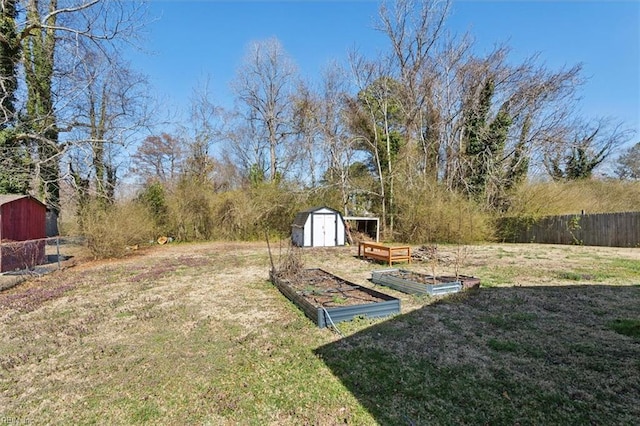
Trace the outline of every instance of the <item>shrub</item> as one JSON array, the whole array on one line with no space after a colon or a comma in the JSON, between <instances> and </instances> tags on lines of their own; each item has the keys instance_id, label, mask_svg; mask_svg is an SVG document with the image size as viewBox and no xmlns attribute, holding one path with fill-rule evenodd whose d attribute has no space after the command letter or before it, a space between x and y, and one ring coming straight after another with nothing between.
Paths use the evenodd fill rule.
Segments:
<instances>
[{"instance_id":1,"label":"shrub","mask_svg":"<svg viewBox=\"0 0 640 426\"><path fill-rule=\"evenodd\" d=\"M80 217L82 225L82 232L86 239L88 248L95 258L103 258L120 257L127 253L127 247L145 243L154 237L154 228L153 221L147 210L140 203L130 202L119 204L105 204L98 201L92 201L84 207Z\"/></svg>"},{"instance_id":2,"label":"shrub","mask_svg":"<svg viewBox=\"0 0 640 426\"><path fill-rule=\"evenodd\" d=\"M217 195L212 202L213 216L216 229L215 233L219 238L229 240L239 239L244 240L251 239L252 233L251 220L251 205L250 200L246 192L238 190L222 193Z\"/></svg>"},{"instance_id":3,"label":"shrub","mask_svg":"<svg viewBox=\"0 0 640 426\"><path fill-rule=\"evenodd\" d=\"M253 232L253 236L259 238L263 238L265 229L282 237L290 235L291 225L295 216L300 207L299 200L294 191L276 184L264 184L252 189L250 194L251 204Z\"/></svg>"},{"instance_id":4,"label":"shrub","mask_svg":"<svg viewBox=\"0 0 640 426\"><path fill-rule=\"evenodd\" d=\"M168 232L179 241L199 241L212 239L215 235L214 228L214 220L211 207L211 198L213 193L213 189L203 184L197 180L184 177L168 192L167 200L168 216Z\"/></svg>"},{"instance_id":5,"label":"shrub","mask_svg":"<svg viewBox=\"0 0 640 426\"><path fill-rule=\"evenodd\" d=\"M640 182L631 182L611 180L591 180L559 182L544 182L524 184L516 190L511 201L511 206L506 215L537 218L544 216L575 214L579 213L583 210L587 213L609 213L631 211L640 211Z\"/></svg>"},{"instance_id":6,"label":"shrub","mask_svg":"<svg viewBox=\"0 0 640 426\"><path fill-rule=\"evenodd\" d=\"M136 200L146 207L154 221L155 227L158 234L167 234L168 218L168 209L166 199L166 192L164 187L160 182L156 181L146 185Z\"/></svg>"},{"instance_id":7,"label":"shrub","mask_svg":"<svg viewBox=\"0 0 640 426\"><path fill-rule=\"evenodd\" d=\"M396 195L396 204L395 239L413 243L437 242L448 243L468 243L482 241L490 238L493 233L492 226L488 215L474 202L470 201L459 195L449 192L437 185L427 187L398 191Z\"/></svg>"}]
</instances>

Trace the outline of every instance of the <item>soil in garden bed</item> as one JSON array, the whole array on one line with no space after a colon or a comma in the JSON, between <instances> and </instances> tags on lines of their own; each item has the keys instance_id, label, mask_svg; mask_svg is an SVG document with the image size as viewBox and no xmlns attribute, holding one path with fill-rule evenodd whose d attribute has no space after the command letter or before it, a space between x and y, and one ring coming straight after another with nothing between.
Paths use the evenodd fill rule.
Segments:
<instances>
[{"instance_id":1,"label":"soil in garden bed","mask_svg":"<svg viewBox=\"0 0 640 426\"><path fill-rule=\"evenodd\" d=\"M479 287L480 283L480 279L470 276L460 275L456 278L455 276L436 276L434 281L434 275L423 274L406 270L391 270L384 273L387 275L399 278L408 281L410 281L422 284L435 285L450 283L460 281L464 289L465 288L470 288Z\"/></svg>"},{"instance_id":2,"label":"soil in garden bed","mask_svg":"<svg viewBox=\"0 0 640 426\"><path fill-rule=\"evenodd\" d=\"M304 297L307 301L315 306L332 307L349 306L387 301L363 290L361 286L356 285L334 275L328 273L320 269L306 269L300 271L293 276L278 278L285 282L299 294Z\"/></svg>"}]
</instances>

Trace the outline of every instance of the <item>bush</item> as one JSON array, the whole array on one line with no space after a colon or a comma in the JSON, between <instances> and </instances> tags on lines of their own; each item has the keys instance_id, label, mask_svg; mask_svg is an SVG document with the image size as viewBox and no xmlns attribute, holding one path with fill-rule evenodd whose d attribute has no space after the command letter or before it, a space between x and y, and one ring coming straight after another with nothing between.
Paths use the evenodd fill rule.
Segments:
<instances>
[{"instance_id":1,"label":"bush","mask_svg":"<svg viewBox=\"0 0 640 426\"><path fill-rule=\"evenodd\" d=\"M217 228L216 233L226 239L255 240L263 239L267 230L273 236L280 238L289 236L293 220L300 207L300 200L294 191L283 188L278 184L262 183L256 185L250 189L241 190L218 194L213 203L214 207L214 218Z\"/></svg>"},{"instance_id":2,"label":"bush","mask_svg":"<svg viewBox=\"0 0 640 426\"><path fill-rule=\"evenodd\" d=\"M516 189L511 200L510 209L496 223L496 233L502 241L512 241L517 240L522 231L528 229L542 218L547 216L578 215L583 211L588 214L640 211L640 182L633 182L610 180L599 180L594 179L575 181L527 183Z\"/></svg>"},{"instance_id":3,"label":"bush","mask_svg":"<svg viewBox=\"0 0 640 426\"><path fill-rule=\"evenodd\" d=\"M538 218L544 216L578 214L583 210L587 213L608 213L632 211L640 211L640 182L631 182L612 180L593 180L532 183L525 184L517 189L511 201L511 207L505 215L515 217L523 217Z\"/></svg>"},{"instance_id":4,"label":"bush","mask_svg":"<svg viewBox=\"0 0 640 426\"><path fill-rule=\"evenodd\" d=\"M144 187L141 193L137 196L137 201L146 207L152 217L157 233L164 235L167 233L168 221L168 209L166 199L166 192L164 186L159 182L155 181Z\"/></svg>"},{"instance_id":5,"label":"bush","mask_svg":"<svg viewBox=\"0 0 640 426\"><path fill-rule=\"evenodd\" d=\"M216 228L216 234L219 238L229 240L246 240L251 239L253 231L251 225L251 203L246 191L231 191L219 194L214 199L212 205L214 221Z\"/></svg>"},{"instance_id":6,"label":"bush","mask_svg":"<svg viewBox=\"0 0 640 426\"><path fill-rule=\"evenodd\" d=\"M300 209L300 202L294 191L276 184L263 184L258 187L252 189L250 196L251 200L252 221L255 237L263 238L265 229L281 237L285 237L290 235L292 223L296 214Z\"/></svg>"},{"instance_id":7,"label":"bush","mask_svg":"<svg viewBox=\"0 0 640 426\"><path fill-rule=\"evenodd\" d=\"M491 238L493 231L489 216L474 202L470 201L459 195L449 192L437 185L430 187L403 190L396 193L396 204L395 239L412 243L459 243L466 244L474 242L484 241Z\"/></svg>"},{"instance_id":8,"label":"bush","mask_svg":"<svg viewBox=\"0 0 640 426\"><path fill-rule=\"evenodd\" d=\"M127 248L142 244L154 239L154 228L153 221L145 207L135 202L131 202L120 204L105 204L97 201L93 201L84 207L80 216L82 234L86 237L87 246L95 258L106 258L121 257L127 253Z\"/></svg>"},{"instance_id":9,"label":"bush","mask_svg":"<svg viewBox=\"0 0 640 426\"><path fill-rule=\"evenodd\" d=\"M179 241L200 241L215 238L214 221L211 206L212 189L194 179L183 177L173 189L168 192L167 200L168 216L168 232Z\"/></svg>"}]
</instances>

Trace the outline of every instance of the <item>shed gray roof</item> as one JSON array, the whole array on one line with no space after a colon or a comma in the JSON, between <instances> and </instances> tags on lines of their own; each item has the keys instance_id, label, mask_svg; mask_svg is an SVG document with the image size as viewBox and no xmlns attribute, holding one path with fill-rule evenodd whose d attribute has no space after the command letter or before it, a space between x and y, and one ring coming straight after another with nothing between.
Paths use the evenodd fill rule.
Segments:
<instances>
[{"instance_id":1,"label":"shed gray roof","mask_svg":"<svg viewBox=\"0 0 640 426\"><path fill-rule=\"evenodd\" d=\"M301 211L296 214L292 227L304 227L305 224L309 215L316 211L324 209L329 210L336 213L336 214L340 215L339 212L331 208L324 206L315 207Z\"/></svg>"},{"instance_id":2,"label":"shed gray roof","mask_svg":"<svg viewBox=\"0 0 640 426\"><path fill-rule=\"evenodd\" d=\"M303 211L296 214L294 221L292 226L303 228L305 224L308 217L311 212L307 211Z\"/></svg>"}]
</instances>

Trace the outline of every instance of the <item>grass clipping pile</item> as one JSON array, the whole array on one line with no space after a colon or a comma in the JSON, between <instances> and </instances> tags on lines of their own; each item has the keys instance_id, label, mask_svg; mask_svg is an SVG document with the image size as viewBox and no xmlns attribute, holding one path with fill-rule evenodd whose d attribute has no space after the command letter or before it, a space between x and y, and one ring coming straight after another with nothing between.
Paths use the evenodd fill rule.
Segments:
<instances>
[{"instance_id":1,"label":"grass clipping pile","mask_svg":"<svg viewBox=\"0 0 640 426\"><path fill-rule=\"evenodd\" d=\"M355 285L322 269L305 267L300 248L290 245L286 253L280 256L277 268L274 264L271 256L272 268L270 275L272 282L278 282L287 285L311 304L317 307L332 307L358 305L385 301L362 290L360 286Z\"/></svg>"}]
</instances>

